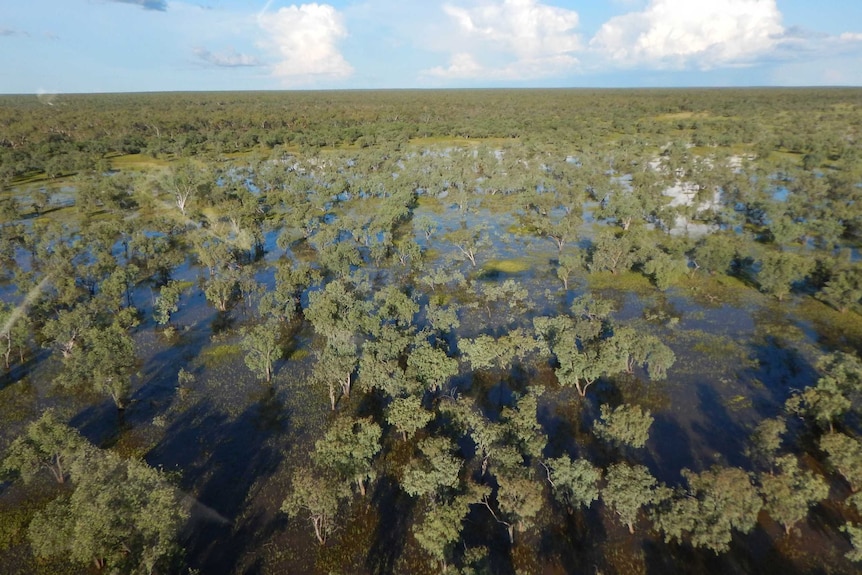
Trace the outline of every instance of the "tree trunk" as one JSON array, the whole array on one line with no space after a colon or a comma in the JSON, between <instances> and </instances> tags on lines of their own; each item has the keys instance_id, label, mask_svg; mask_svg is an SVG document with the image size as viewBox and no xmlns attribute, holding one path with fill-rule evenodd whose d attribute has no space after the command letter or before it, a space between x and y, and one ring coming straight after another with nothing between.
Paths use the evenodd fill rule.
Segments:
<instances>
[{"instance_id":1,"label":"tree trunk","mask_svg":"<svg viewBox=\"0 0 862 575\"><path fill-rule=\"evenodd\" d=\"M316 516L311 519L314 529L316 537L320 545L325 544L325 537L322 530L323 518L319 516Z\"/></svg>"}]
</instances>

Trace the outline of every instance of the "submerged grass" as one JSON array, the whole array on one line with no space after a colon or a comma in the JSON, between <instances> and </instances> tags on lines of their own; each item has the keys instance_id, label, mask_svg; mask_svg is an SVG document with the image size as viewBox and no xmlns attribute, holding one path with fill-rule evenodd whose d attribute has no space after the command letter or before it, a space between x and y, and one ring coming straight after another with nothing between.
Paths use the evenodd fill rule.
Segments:
<instances>
[{"instance_id":1,"label":"submerged grass","mask_svg":"<svg viewBox=\"0 0 862 575\"><path fill-rule=\"evenodd\" d=\"M204 362L205 366L210 368L230 363L236 361L242 350L239 344L219 344L203 350L200 355L201 360Z\"/></svg>"}]
</instances>

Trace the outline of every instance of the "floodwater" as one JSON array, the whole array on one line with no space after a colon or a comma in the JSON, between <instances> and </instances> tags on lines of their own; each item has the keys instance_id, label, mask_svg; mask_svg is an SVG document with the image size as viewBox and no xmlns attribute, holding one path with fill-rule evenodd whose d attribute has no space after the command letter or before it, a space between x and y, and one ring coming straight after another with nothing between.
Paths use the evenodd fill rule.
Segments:
<instances>
[{"instance_id":1,"label":"floodwater","mask_svg":"<svg viewBox=\"0 0 862 575\"><path fill-rule=\"evenodd\" d=\"M196 281L207 272L187 262L174 271L173 278L194 282L171 321L177 333L167 338L151 320L153 295L149 287L137 288L132 301L146 319L134 332L141 364L134 381L133 403L119 416L109 400L57 391L50 384L58 364L44 352L0 384L0 413L5 441L19 433L25 423L48 406L59 407L92 442L144 460L176 475L178 488L194 501L193 518L184 539L189 566L209 575L240 573L411 573L436 571L420 553L408 527L416 503L399 491L392 476L382 475L365 501L354 501L342 527L322 549L314 541L304 520L289 521L278 510L289 488L290 470L303 460L332 417L325 392L308 384L314 338L309 325L293 324L289 357L279 362L272 387L260 383L244 365L233 329L253 320L253 313L241 303L227 313L216 312L206 301ZM636 289L600 288L595 293L616 302L615 321L659 335L678 358L665 381L649 382L641 372L598 381L584 399L556 385L548 366L528 366L510 374L457 378L465 393L484 394L479 403L492 413L510 401L513 391L535 383L549 386L540 403L539 420L549 437L549 457L565 451L588 454L600 463L618 457L592 439L589 430L602 404L635 403L649 409L655 418L646 448L625 452L626 459L646 465L661 482L680 485L682 468L702 471L717 463L749 468L744 442L758 420L777 415L790 393L817 381L813 365L830 335L824 326L804 322L795 315L797 300L778 303L748 288L705 281L660 292L642 282ZM467 546L488 548L487 572L604 573L850 573L854 567L842 557L848 546L837 529L836 510L820 504L789 538L765 516L751 535L735 537L732 552L722 555L664 543L642 521L633 537L597 502L585 514L547 514L535 531L519 535L511 549L502 530L480 506L470 511L463 536ZM557 248L548 240L509 234L515 218L479 208L463 213L443 200L423 199L413 218L430 217L439 227L431 241L436 265L455 266L475 282L472 288L451 290L452 301L472 301L479 284L513 279L526 288L534 305L515 320L518 325L529 325L533 316L559 312L591 284L588 275L574 277L567 293L553 272ZM456 250L443 238L463 222L468 226L487 225L491 246L479 254L478 267L450 261ZM494 328L499 315L480 307L463 312L457 337L468 337ZM275 231L265 237L267 254L257 265L257 280L272 287L274 262L286 254L275 246ZM19 550L0 554L0 572L20 569ZM490 260L516 261L515 271L482 270ZM0 503L22 495L8 484L0 484ZM181 368L194 375L194 381L180 385L176 376ZM416 229L415 239L424 245L424 236Z\"/></svg>"}]
</instances>

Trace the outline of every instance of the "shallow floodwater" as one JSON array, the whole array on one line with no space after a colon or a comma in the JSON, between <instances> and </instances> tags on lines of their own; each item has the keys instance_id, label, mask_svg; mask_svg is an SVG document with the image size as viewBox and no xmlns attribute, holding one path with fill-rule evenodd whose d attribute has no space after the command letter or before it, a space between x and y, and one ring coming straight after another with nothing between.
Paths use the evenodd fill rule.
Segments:
<instances>
[{"instance_id":1,"label":"shallow floodwater","mask_svg":"<svg viewBox=\"0 0 862 575\"><path fill-rule=\"evenodd\" d=\"M327 548L317 549L301 521L289 522L278 510L289 486L289 470L302 462L331 417L326 394L308 383L314 337L309 326L295 322L288 357L279 362L272 387L257 381L244 364L234 329L253 319L242 303L226 314L215 311L206 301L197 281L206 272L188 262L173 272L173 278L193 282L172 319L175 334L167 336L151 321L153 293L148 286L137 288L132 299L145 319L134 332L140 362L131 405L119 416L110 400L55 391L50 382L58 365L44 353L0 386L0 411L6 439L20 432L24 422L51 405L60 408L88 438L176 474L178 487L193 500L193 520L186 539L189 564L207 574L310 572L416 572L429 569L427 563L409 554L409 519L413 503L386 477L380 478L367 506L355 502L349 519ZM646 449L627 452L628 459L647 465L659 480L678 486L683 468L701 471L717 463L746 467L745 440L758 420L776 415L792 390L811 385L817 378L813 365L821 351L818 329L793 317L794 302L780 304L751 290L728 290L706 295L681 286L662 293L648 286L633 291L607 287L595 292L616 303L615 321L655 333L672 348L677 358L665 381L649 382L642 372L597 382L583 400L555 384L549 366L528 368L517 374L459 379L465 390L485 395L481 402L490 412L510 402L512 387L547 384L538 415L551 449L590 453L599 461L610 456L588 434L602 403L637 402L656 417ZM492 572L594 573L679 572L746 573L849 572L851 565L831 550L847 547L840 535L819 525L817 515L800 526L791 544L771 521L764 521L750 536L737 536L733 552L720 556L662 543L646 529L632 538L596 504L583 515L565 517L565 525L543 524L542 536L524 535L524 544L509 550L499 529L480 508L472 511L464 533L465 542L490 547ZM533 316L560 312L591 283L588 276L575 277L567 293L555 276L553 262L559 254L551 241L507 233L516 220L483 210L461 213L456 208L422 204L413 217L430 216L440 227L432 240L437 265L457 268L477 283L515 280L527 289L534 306L514 321L528 326ZM445 242L445 232L461 225L462 217L468 226L488 224L491 247L480 253L478 268L450 261L456 249ZM470 337L494 327L500 317L480 307L463 313L458 337ZM266 256L257 265L257 280L271 288L273 281L272 263L285 253L275 246L275 231L265 235ZM481 269L490 260L518 261L514 272ZM195 378L180 385L177 375L181 367ZM476 293L455 291L450 296L470 300ZM10 488L0 485L0 498Z\"/></svg>"}]
</instances>

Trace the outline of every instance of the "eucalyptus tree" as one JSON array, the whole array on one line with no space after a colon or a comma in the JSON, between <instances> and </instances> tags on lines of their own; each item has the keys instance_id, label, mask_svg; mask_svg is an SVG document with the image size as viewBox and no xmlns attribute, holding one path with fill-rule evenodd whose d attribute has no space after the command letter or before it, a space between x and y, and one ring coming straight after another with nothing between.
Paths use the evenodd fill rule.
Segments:
<instances>
[{"instance_id":1,"label":"eucalyptus tree","mask_svg":"<svg viewBox=\"0 0 862 575\"><path fill-rule=\"evenodd\" d=\"M811 471L800 468L797 458L792 455L785 455L776 459L776 466L780 472L773 474L760 474L760 491L764 501L764 509L772 518L783 526L788 535L791 531L794 525L807 516L810 507L827 498L829 491L828 483L820 476Z\"/></svg>"},{"instance_id":2,"label":"eucalyptus tree","mask_svg":"<svg viewBox=\"0 0 862 575\"><path fill-rule=\"evenodd\" d=\"M609 228L604 228L597 233L591 247L588 268L591 272L599 272L608 271L615 275L621 272L630 270L639 260L643 242L643 238L636 228L623 232L617 232Z\"/></svg>"},{"instance_id":3,"label":"eucalyptus tree","mask_svg":"<svg viewBox=\"0 0 862 575\"><path fill-rule=\"evenodd\" d=\"M171 316L179 310L179 299L189 287L187 283L174 280L171 280L161 288L153 306L154 310L154 318L157 324L162 325L169 325Z\"/></svg>"},{"instance_id":4,"label":"eucalyptus tree","mask_svg":"<svg viewBox=\"0 0 862 575\"><path fill-rule=\"evenodd\" d=\"M828 454L828 462L849 484L852 492L856 493L862 486L862 444L857 438L851 437L843 433L831 433L820 437L819 446L821 450Z\"/></svg>"},{"instance_id":5,"label":"eucalyptus tree","mask_svg":"<svg viewBox=\"0 0 862 575\"><path fill-rule=\"evenodd\" d=\"M335 419L321 439L315 442L315 448L312 454L312 459L320 468L330 470L335 478L348 483L355 483L361 495L365 497L369 483L376 479L372 463L373 459L381 449L382 428L369 418L355 419L346 415Z\"/></svg>"},{"instance_id":6,"label":"eucalyptus tree","mask_svg":"<svg viewBox=\"0 0 862 575\"><path fill-rule=\"evenodd\" d=\"M473 267L477 267L477 259L479 255L491 247L492 245L488 228L486 224L482 224L468 225L466 220L462 220L459 227L457 229L447 232L443 237L456 248L455 257L462 261L468 261Z\"/></svg>"},{"instance_id":7,"label":"eucalyptus tree","mask_svg":"<svg viewBox=\"0 0 862 575\"><path fill-rule=\"evenodd\" d=\"M2 468L5 472L18 474L25 483L29 483L43 471L48 471L57 483L65 483L68 477L71 465L79 458L86 457L93 447L73 428L62 422L54 409L47 409L38 419L28 424L23 434L14 439L7 449L5 457L2 462Z\"/></svg>"},{"instance_id":8,"label":"eucalyptus tree","mask_svg":"<svg viewBox=\"0 0 862 575\"><path fill-rule=\"evenodd\" d=\"M697 474L685 468L682 473L689 487L680 489L655 512L657 525L663 532L667 541L689 541L693 546L707 548L718 554L729 550L733 531L748 533L755 527L763 502L748 473L738 468L715 467Z\"/></svg>"},{"instance_id":9,"label":"eucalyptus tree","mask_svg":"<svg viewBox=\"0 0 862 575\"><path fill-rule=\"evenodd\" d=\"M757 281L761 291L774 296L780 301L791 292L793 284L806 278L813 268L813 261L801 255L788 252L771 251L767 251L759 258L760 268L757 274Z\"/></svg>"},{"instance_id":10,"label":"eucalyptus tree","mask_svg":"<svg viewBox=\"0 0 862 575\"><path fill-rule=\"evenodd\" d=\"M619 518L622 523L628 527L629 532L633 534L641 511L647 509L665 499L667 495L667 488L662 485L652 476L647 468L641 465L631 465L625 462L612 464L607 470L605 474L606 483L601 492L603 501Z\"/></svg>"},{"instance_id":11,"label":"eucalyptus tree","mask_svg":"<svg viewBox=\"0 0 862 575\"><path fill-rule=\"evenodd\" d=\"M415 395L409 395L401 397L395 397L390 403L385 410L385 419L391 425L401 434L404 441L407 441L411 435L426 427L435 417L434 413L423 408L421 398Z\"/></svg>"},{"instance_id":12,"label":"eucalyptus tree","mask_svg":"<svg viewBox=\"0 0 862 575\"><path fill-rule=\"evenodd\" d=\"M857 264L831 271L829 279L818 294L818 298L844 314L862 301L862 268Z\"/></svg>"},{"instance_id":13,"label":"eucalyptus tree","mask_svg":"<svg viewBox=\"0 0 862 575\"><path fill-rule=\"evenodd\" d=\"M835 352L820 359L817 365L818 370L821 374L815 385L806 388L790 397L785 404L788 411L813 419L817 424L827 427L830 432L834 432L834 423L842 416L852 409L854 404L862 394L862 363L857 356L842 352Z\"/></svg>"},{"instance_id":14,"label":"eucalyptus tree","mask_svg":"<svg viewBox=\"0 0 862 575\"><path fill-rule=\"evenodd\" d=\"M179 210L183 217L187 217L187 211L192 205L195 199L207 195L210 189L215 183L215 178L190 160L184 160L169 168L159 179L156 183L157 188L170 195L172 202Z\"/></svg>"},{"instance_id":15,"label":"eucalyptus tree","mask_svg":"<svg viewBox=\"0 0 862 575\"><path fill-rule=\"evenodd\" d=\"M782 443L782 437L787 431L787 423L783 417L763 419L756 427L749 438L746 454L759 466L773 471L775 462Z\"/></svg>"},{"instance_id":16,"label":"eucalyptus tree","mask_svg":"<svg viewBox=\"0 0 862 575\"><path fill-rule=\"evenodd\" d=\"M76 563L93 564L96 568L132 574L150 574L167 570L180 551L177 540L189 514L177 490L168 482L163 473L137 460L124 460L112 453L91 449L85 457L75 460L71 468L71 480L74 489L68 497L59 497L35 514L29 526L28 534L34 553L41 557L59 556Z\"/></svg>"},{"instance_id":17,"label":"eucalyptus tree","mask_svg":"<svg viewBox=\"0 0 862 575\"><path fill-rule=\"evenodd\" d=\"M532 191L525 196L519 219L522 226L532 234L550 239L561 254L566 245L577 241L582 221L579 202L568 202L553 191Z\"/></svg>"},{"instance_id":18,"label":"eucalyptus tree","mask_svg":"<svg viewBox=\"0 0 862 575\"><path fill-rule=\"evenodd\" d=\"M274 363L282 357L283 351L279 343L280 324L275 320L271 319L264 323L242 328L240 332L241 338L240 345L246 353L244 359L246 366L260 378L265 380L269 384L272 380Z\"/></svg>"},{"instance_id":19,"label":"eucalyptus tree","mask_svg":"<svg viewBox=\"0 0 862 575\"><path fill-rule=\"evenodd\" d=\"M676 357L673 351L656 336L652 334L644 334L628 326L614 326L613 331L612 343L616 351L625 362L625 371L631 374L639 366L645 370L651 381L659 381L666 378L668 369L674 364Z\"/></svg>"},{"instance_id":20,"label":"eucalyptus tree","mask_svg":"<svg viewBox=\"0 0 862 575\"><path fill-rule=\"evenodd\" d=\"M619 446L630 446L636 448L640 448L644 446L649 436L649 429L654 420L648 409L644 410L639 406L627 404L623 404L611 409L609 405L603 403L600 408L601 419L594 424L594 430L597 436L607 442Z\"/></svg>"},{"instance_id":21,"label":"eucalyptus tree","mask_svg":"<svg viewBox=\"0 0 862 575\"><path fill-rule=\"evenodd\" d=\"M569 513L580 507L588 507L599 498L599 483L602 477L602 471L583 458L571 459L567 454L557 458L552 458L542 462L555 500L566 508Z\"/></svg>"},{"instance_id":22,"label":"eucalyptus tree","mask_svg":"<svg viewBox=\"0 0 862 575\"><path fill-rule=\"evenodd\" d=\"M93 325L80 332L80 339L76 336L74 344L68 354L63 359L63 368L55 379L56 383L65 388L83 388L93 392L110 396L118 409L122 410L127 407L131 390L131 378L139 366L134 343L126 328L118 318L111 323L106 325Z\"/></svg>"},{"instance_id":23,"label":"eucalyptus tree","mask_svg":"<svg viewBox=\"0 0 862 575\"><path fill-rule=\"evenodd\" d=\"M338 513L340 504L350 496L350 487L342 481L334 478L330 475L312 467L300 466L293 473L289 495L285 499L281 506L281 511L287 514L290 518L303 517L310 521L316 538L320 545L324 545L329 535L339 527Z\"/></svg>"},{"instance_id":24,"label":"eucalyptus tree","mask_svg":"<svg viewBox=\"0 0 862 575\"><path fill-rule=\"evenodd\" d=\"M0 300L0 349L6 370L10 369L13 359L13 355L18 357L19 363L23 364L27 353L30 349L33 329L33 320L17 306L13 306Z\"/></svg>"}]
</instances>

